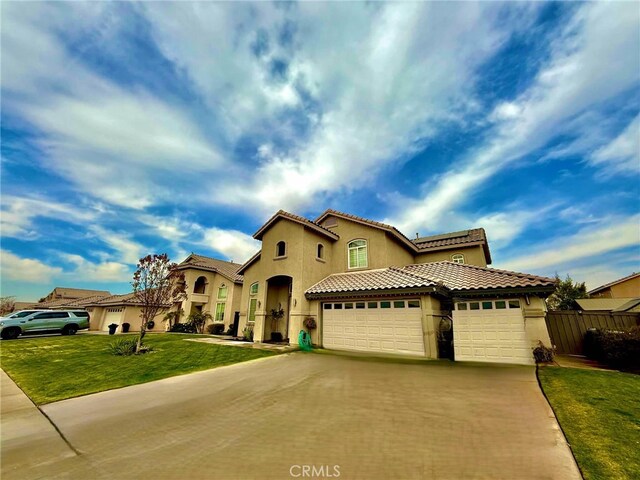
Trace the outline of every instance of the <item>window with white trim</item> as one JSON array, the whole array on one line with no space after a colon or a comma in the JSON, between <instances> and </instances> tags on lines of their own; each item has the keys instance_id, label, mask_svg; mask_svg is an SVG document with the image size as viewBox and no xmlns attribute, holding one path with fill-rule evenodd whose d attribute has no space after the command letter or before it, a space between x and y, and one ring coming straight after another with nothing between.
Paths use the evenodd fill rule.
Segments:
<instances>
[{"instance_id":1,"label":"window with white trim","mask_svg":"<svg viewBox=\"0 0 640 480\"><path fill-rule=\"evenodd\" d=\"M465 263L465 259L463 254L455 254L451 256L451 258L452 262L458 264L463 264Z\"/></svg>"},{"instance_id":2,"label":"window with white trim","mask_svg":"<svg viewBox=\"0 0 640 480\"><path fill-rule=\"evenodd\" d=\"M255 319L257 307L257 296L259 288L258 282L254 282L256 283L251 284L249 291L250 298L249 299L248 316L247 321L252 323L255 322Z\"/></svg>"},{"instance_id":3,"label":"window with white trim","mask_svg":"<svg viewBox=\"0 0 640 480\"><path fill-rule=\"evenodd\" d=\"M367 240L357 239L359 240L354 240L348 243L348 269L359 268L365 268L368 266L367 255Z\"/></svg>"},{"instance_id":4,"label":"window with white trim","mask_svg":"<svg viewBox=\"0 0 640 480\"><path fill-rule=\"evenodd\" d=\"M217 299L220 300L224 300L227 298L227 294L228 290L227 286L223 284L219 287L218 292Z\"/></svg>"},{"instance_id":5,"label":"window with white trim","mask_svg":"<svg viewBox=\"0 0 640 480\"><path fill-rule=\"evenodd\" d=\"M216 322L223 322L224 320L224 314L226 303L222 302L216 304L216 309L215 316L214 318Z\"/></svg>"}]
</instances>

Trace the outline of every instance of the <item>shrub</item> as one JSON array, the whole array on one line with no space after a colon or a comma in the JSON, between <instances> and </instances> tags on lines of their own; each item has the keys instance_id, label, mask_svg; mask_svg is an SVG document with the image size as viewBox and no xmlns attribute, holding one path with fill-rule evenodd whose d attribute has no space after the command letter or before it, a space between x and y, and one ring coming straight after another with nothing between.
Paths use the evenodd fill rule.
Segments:
<instances>
[{"instance_id":1,"label":"shrub","mask_svg":"<svg viewBox=\"0 0 640 480\"><path fill-rule=\"evenodd\" d=\"M109 345L109 349L113 355L123 356L127 356L132 355L136 353L137 341L138 341L137 337L132 338L129 337L125 338L121 338L113 342ZM152 347L142 344L140 349L138 353L146 353L152 351Z\"/></svg>"},{"instance_id":2,"label":"shrub","mask_svg":"<svg viewBox=\"0 0 640 480\"><path fill-rule=\"evenodd\" d=\"M243 332L243 336L246 341L253 341L253 328L252 326L248 326L244 328Z\"/></svg>"},{"instance_id":3,"label":"shrub","mask_svg":"<svg viewBox=\"0 0 640 480\"><path fill-rule=\"evenodd\" d=\"M640 327L632 327L634 328L617 331L607 330L600 330L587 332L585 336L585 354L590 358L597 360L610 366L622 370L631 370L636 371L640 370Z\"/></svg>"},{"instance_id":4,"label":"shrub","mask_svg":"<svg viewBox=\"0 0 640 480\"><path fill-rule=\"evenodd\" d=\"M216 335L220 335L224 333L224 328L225 328L224 324L208 324L206 328L207 332L210 334Z\"/></svg>"},{"instance_id":5,"label":"shrub","mask_svg":"<svg viewBox=\"0 0 640 480\"><path fill-rule=\"evenodd\" d=\"M536 363L549 363L554 361L554 352L553 348L547 347L539 340L538 346L533 349L533 355Z\"/></svg>"},{"instance_id":6,"label":"shrub","mask_svg":"<svg viewBox=\"0 0 640 480\"><path fill-rule=\"evenodd\" d=\"M170 332L183 333L196 333L196 329L195 325L188 323L175 323L171 328Z\"/></svg>"}]
</instances>

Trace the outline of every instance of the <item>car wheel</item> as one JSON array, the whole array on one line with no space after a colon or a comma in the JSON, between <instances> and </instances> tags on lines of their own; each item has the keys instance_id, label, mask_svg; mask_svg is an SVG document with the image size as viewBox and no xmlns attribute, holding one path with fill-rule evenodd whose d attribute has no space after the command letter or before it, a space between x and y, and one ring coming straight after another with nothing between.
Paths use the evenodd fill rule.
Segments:
<instances>
[{"instance_id":1,"label":"car wheel","mask_svg":"<svg viewBox=\"0 0 640 480\"><path fill-rule=\"evenodd\" d=\"M1 334L2 339L8 340L15 339L19 336L21 332L20 329L16 328L10 328L3 330Z\"/></svg>"},{"instance_id":2,"label":"car wheel","mask_svg":"<svg viewBox=\"0 0 640 480\"><path fill-rule=\"evenodd\" d=\"M76 327L72 325L67 325L69 326L65 326L62 333L64 335L75 335L77 331L77 327Z\"/></svg>"}]
</instances>

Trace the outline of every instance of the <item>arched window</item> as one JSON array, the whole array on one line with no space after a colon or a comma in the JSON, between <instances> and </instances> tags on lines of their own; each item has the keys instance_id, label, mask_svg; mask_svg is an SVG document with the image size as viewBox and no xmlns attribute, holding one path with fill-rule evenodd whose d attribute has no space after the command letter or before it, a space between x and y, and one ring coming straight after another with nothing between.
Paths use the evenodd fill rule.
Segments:
<instances>
[{"instance_id":1,"label":"arched window","mask_svg":"<svg viewBox=\"0 0 640 480\"><path fill-rule=\"evenodd\" d=\"M194 293L199 294L204 294L206 289L207 282L206 277L202 276L196 280L194 287Z\"/></svg>"},{"instance_id":2,"label":"arched window","mask_svg":"<svg viewBox=\"0 0 640 480\"><path fill-rule=\"evenodd\" d=\"M364 268L368 266L367 255L367 244L366 240L358 239L359 240L354 240L348 243L348 269L359 268Z\"/></svg>"},{"instance_id":3,"label":"arched window","mask_svg":"<svg viewBox=\"0 0 640 480\"><path fill-rule=\"evenodd\" d=\"M463 254L455 254L451 256L451 258L452 262L458 264L463 264L465 263L465 259Z\"/></svg>"},{"instance_id":4,"label":"arched window","mask_svg":"<svg viewBox=\"0 0 640 480\"><path fill-rule=\"evenodd\" d=\"M281 241L277 243L276 248L276 257L282 257L286 255L286 243L283 241Z\"/></svg>"},{"instance_id":5,"label":"arched window","mask_svg":"<svg viewBox=\"0 0 640 480\"><path fill-rule=\"evenodd\" d=\"M323 259L324 257L324 247L322 244L318 244L317 247L317 258Z\"/></svg>"},{"instance_id":6,"label":"arched window","mask_svg":"<svg viewBox=\"0 0 640 480\"><path fill-rule=\"evenodd\" d=\"M220 300L225 300L227 297L227 293L228 289L226 285L222 284L219 288L218 290L218 294L217 298Z\"/></svg>"}]
</instances>

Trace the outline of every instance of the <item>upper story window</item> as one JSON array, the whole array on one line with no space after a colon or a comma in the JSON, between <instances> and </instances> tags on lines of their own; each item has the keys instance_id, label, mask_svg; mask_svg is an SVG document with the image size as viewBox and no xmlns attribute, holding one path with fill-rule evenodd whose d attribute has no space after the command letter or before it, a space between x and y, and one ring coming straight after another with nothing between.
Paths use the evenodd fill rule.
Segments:
<instances>
[{"instance_id":1,"label":"upper story window","mask_svg":"<svg viewBox=\"0 0 640 480\"><path fill-rule=\"evenodd\" d=\"M367 259L367 244L366 240L354 240L348 243L348 269L357 268L363 268L368 266Z\"/></svg>"},{"instance_id":2,"label":"upper story window","mask_svg":"<svg viewBox=\"0 0 640 480\"><path fill-rule=\"evenodd\" d=\"M451 256L452 263L463 264L465 263L465 259L463 254L455 254Z\"/></svg>"},{"instance_id":3,"label":"upper story window","mask_svg":"<svg viewBox=\"0 0 640 480\"><path fill-rule=\"evenodd\" d=\"M250 295L257 295L258 293L258 282L254 282L250 287L250 292L249 290Z\"/></svg>"},{"instance_id":4,"label":"upper story window","mask_svg":"<svg viewBox=\"0 0 640 480\"><path fill-rule=\"evenodd\" d=\"M207 282L206 277L202 276L196 280L194 287L194 293L199 294L204 294L205 292Z\"/></svg>"},{"instance_id":5,"label":"upper story window","mask_svg":"<svg viewBox=\"0 0 640 480\"><path fill-rule=\"evenodd\" d=\"M228 287L224 284L220 286L218 290L218 294L217 298L220 300L223 300L227 298L227 295Z\"/></svg>"},{"instance_id":6,"label":"upper story window","mask_svg":"<svg viewBox=\"0 0 640 480\"><path fill-rule=\"evenodd\" d=\"M322 259L324 258L324 247L322 244L318 244L317 247L317 258Z\"/></svg>"},{"instance_id":7,"label":"upper story window","mask_svg":"<svg viewBox=\"0 0 640 480\"><path fill-rule=\"evenodd\" d=\"M286 243L283 241L281 241L277 243L276 248L276 257L282 257L286 255Z\"/></svg>"}]
</instances>

